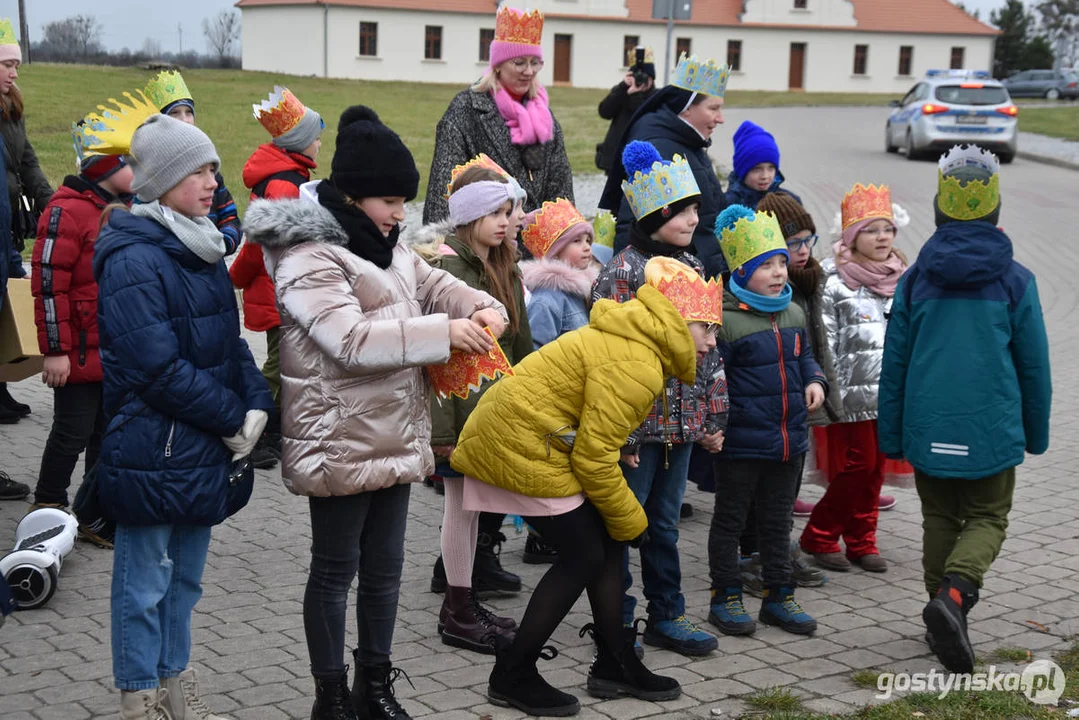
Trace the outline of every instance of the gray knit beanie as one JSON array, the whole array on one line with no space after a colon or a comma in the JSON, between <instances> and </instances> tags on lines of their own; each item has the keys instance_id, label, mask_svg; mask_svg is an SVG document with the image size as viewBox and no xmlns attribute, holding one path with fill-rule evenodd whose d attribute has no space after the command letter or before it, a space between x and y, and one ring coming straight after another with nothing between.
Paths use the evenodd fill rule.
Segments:
<instances>
[{"instance_id":1,"label":"gray knit beanie","mask_svg":"<svg viewBox=\"0 0 1079 720\"><path fill-rule=\"evenodd\" d=\"M156 200L202 166L210 162L219 167L220 160L212 142L207 135L195 126L162 114L155 114L146 120L135 132L131 144L131 164L134 176L132 186L140 201L149 203Z\"/></svg>"},{"instance_id":2,"label":"gray knit beanie","mask_svg":"<svg viewBox=\"0 0 1079 720\"><path fill-rule=\"evenodd\" d=\"M273 138L272 143L287 151L300 153L312 144L319 136L324 128L324 122L319 114L311 108L306 108L305 112L295 127L280 135Z\"/></svg>"}]
</instances>

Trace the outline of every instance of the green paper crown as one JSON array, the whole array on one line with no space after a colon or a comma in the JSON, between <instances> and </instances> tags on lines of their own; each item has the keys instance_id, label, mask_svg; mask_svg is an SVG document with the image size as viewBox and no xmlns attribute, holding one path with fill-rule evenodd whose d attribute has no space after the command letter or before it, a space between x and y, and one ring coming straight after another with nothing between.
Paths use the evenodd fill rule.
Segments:
<instances>
[{"instance_id":1,"label":"green paper crown","mask_svg":"<svg viewBox=\"0 0 1079 720\"><path fill-rule=\"evenodd\" d=\"M695 55L687 56L684 52L680 57L678 65L669 84L697 93L723 98L730 75L730 67L726 63L718 64L713 60L709 59L703 62Z\"/></svg>"},{"instance_id":2,"label":"green paper crown","mask_svg":"<svg viewBox=\"0 0 1079 720\"><path fill-rule=\"evenodd\" d=\"M962 221L976 220L989 214L1000 205L999 163L993 154L975 145L969 145L965 147L955 146L940 160L938 167L938 191L937 204L942 213L951 218ZM964 167L973 167L986 171L990 176L988 182L971 179L966 181L965 185L952 173Z\"/></svg>"},{"instance_id":3,"label":"green paper crown","mask_svg":"<svg viewBox=\"0 0 1079 720\"><path fill-rule=\"evenodd\" d=\"M756 212L752 220L744 217L738 219L733 228L724 228L719 239L720 247L728 266L732 271L744 265L748 262L768 252L787 249L785 239L776 216L769 212Z\"/></svg>"},{"instance_id":4,"label":"green paper crown","mask_svg":"<svg viewBox=\"0 0 1079 720\"><path fill-rule=\"evenodd\" d=\"M0 20L0 45L17 45L18 41L11 19L4 18Z\"/></svg>"},{"instance_id":5,"label":"green paper crown","mask_svg":"<svg viewBox=\"0 0 1079 720\"><path fill-rule=\"evenodd\" d=\"M593 221L593 227L594 237L593 244L607 247L613 249L616 230L616 221L613 215L608 211L599 209Z\"/></svg>"},{"instance_id":6,"label":"green paper crown","mask_svg":"<svg viewBox=\"0 0 1079 720\"><path fill-rule=\"evenodd\" d=\"M193 97L180 73L175 71L163 71L148 82L143 92L148 100L160 111L168 105L178 100L187 99L193 100Z\"/></svg>"},{"instance_id":7,"label":"green paper crown","mask_svg":"<svg viewBox=\"0 0 1079 720\"><path fill-rule=\"evenodd\" d=\"M632 178L622 182L623 191L635 218L641 219L680 200L700 194L699 188L687 160L678 154L669 162L656 160L647 174L637 170Z\"/></svg>"}]
</instances>

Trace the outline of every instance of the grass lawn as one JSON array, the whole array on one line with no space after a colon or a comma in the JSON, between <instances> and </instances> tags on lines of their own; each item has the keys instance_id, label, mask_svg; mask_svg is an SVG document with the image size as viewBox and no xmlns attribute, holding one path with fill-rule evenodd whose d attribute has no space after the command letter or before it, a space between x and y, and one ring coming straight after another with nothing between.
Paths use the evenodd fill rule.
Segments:
<instances>
[{"instance_id":1,"label":"grass lawn","mask_svg":"<svg viewBox=\"0 0 1079 720\"><path fill-rule=\"evenodd\" d=\"M1019 115L1019 127L1021 131L1041 134L1073 141L1079 141L1079 104L1073 103L1067 106L1048 108L1043 107L1035 108L1021 108Z\"/></svg>"}]
</instances>

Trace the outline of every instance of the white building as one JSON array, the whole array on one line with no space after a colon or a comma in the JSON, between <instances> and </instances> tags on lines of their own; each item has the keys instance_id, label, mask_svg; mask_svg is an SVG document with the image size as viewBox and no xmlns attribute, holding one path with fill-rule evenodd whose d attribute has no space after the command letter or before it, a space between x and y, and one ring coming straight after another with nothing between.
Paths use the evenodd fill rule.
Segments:
<instances>
[{"instance_id":1,"label":"white building","mask_svg":"<svg viewBox=\"0 0 1079 720\"><path fill-rule=\"evenodd\" d=\"M991 69L996 30L973 18L947 0L694 0L691 21L674 23L671 66L682 50L729 63L733 69L731 89L903 93L930 68ZM313 76L469 84L483 73L494 28L496 0L241 0L243 69ZM655 48L658 78L662 81L667 21L651 19L653 0L508 0L511 6L539 9L545 13L543 42L546 64L540 77L544 83L596 88L609 88L624 74L628 49L640 44Z\"/></svg>"}]
</instances>

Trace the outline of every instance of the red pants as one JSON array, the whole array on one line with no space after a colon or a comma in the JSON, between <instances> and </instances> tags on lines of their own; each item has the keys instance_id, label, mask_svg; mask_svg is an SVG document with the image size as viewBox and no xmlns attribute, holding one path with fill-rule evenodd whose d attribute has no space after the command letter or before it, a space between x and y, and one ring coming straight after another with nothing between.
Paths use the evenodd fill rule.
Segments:
<instances>
[{"instance_id":1,"label":"red pants","mask_svg":"<svg viewBox=\"0 0 1079 720\"><path fill-rule=\"evenodd\" d=\"M800 540L802 549L810 553L832 553L840 551L839 538L843 538L849 559L877 553L876 538L879 511L878 504L884 478L885 456L879 451L876 420L834 424L822 428L813 428L818 444L819 465L827 471L830 486L815 507Z\"/></svg>"}]
</instances>

